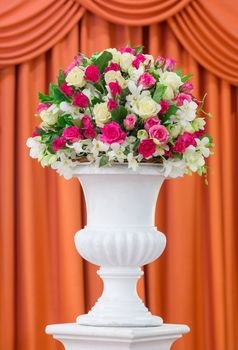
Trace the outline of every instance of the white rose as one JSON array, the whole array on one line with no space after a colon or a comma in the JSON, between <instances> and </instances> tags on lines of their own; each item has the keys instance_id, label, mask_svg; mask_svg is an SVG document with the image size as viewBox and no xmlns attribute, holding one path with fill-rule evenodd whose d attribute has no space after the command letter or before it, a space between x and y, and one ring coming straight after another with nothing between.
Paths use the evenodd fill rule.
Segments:
<instances>
[{"instance_id":1,"label":"white rose","mask_svg":"<svg viewBox=\"0 0 238 350\"><path fill-rule=\"evenodd\" d=\"M131 105L133 112L140 116L142 119L146 119L152 116L155 116L160 111L161 107L158 103L156 103L149 95L145 95L143 96L131 101Z\"/></svg>"},{"instance_id":2,"label":"white rose","mask_svg":"<svg viewBox=\"0 0 238 350\"><path fill-rule=\"evenodd\" d=\"M170 99L174 98L176 92L183 83L181 80L180 76L173 72L166 71L161 74L159 79L160 83L166 85L167 87L167 88L163 97L166 99Z\"/></svg>"},{"instance_id":3,"label":"white rose","mask_svg":"<svg viewBox=\"0 0 238 350\"><path fill-rule=\"evenodd\" d=\"M71 85L82 88L84 85L85 87L86 81L84 79L84 71L78 67L76 66L70 71L65 80L69 84L67 85Z\"/></svg>"},{"instance_id":4,"label":"white rose","mask_svg":"<svg viewBox=\"0 0 238 350\"><path fill-rule=\"evenodd\" d=\"M107 51L111 53L113 57L112 60L113 62L119 64L120 62L121 53L116 49L114 48L110 48L105 51Z\"/></svg>"},{"instance_id":5,"label":"white rose","mask_svg":"<svg viewBox=\"0 0 238 350\"><path fill-rule=\"evenodd\" d=\"M106 84L109 84L111 82L118 82L122 88L126 88L127 87L127 83L125 79L122 76L120 71L115 71L111 70L111 71L106 72L104 76Z\"/></svg>"},{"instance_id":6,"label":"white rose","mask_svg":"<svg viewBox=\"0 0 238 350\"><path fill-rule=\"evenodd\" d=\"M122 55L121 53L120 60L120 64L122 71L127 72L130 67L131 67L132 63L132 62L135 58L135 56L129 53L123 53Z\"/></svg>"},{"instance_id":7,"label":"white rose","mask_svg":"<svg viewBox=\"0 0 238 350\"><path fill-rule=\"evenodd\" d=\"M40 116L43 121L44 122L49 125L53 125L57 122L58 116L58 112L53 110L54 111L50 111L49 109L47 110L45 110L41 111Z\"/></svg>"},{"instance_id":8,"label":"white rose","mask_svg":"<svg viewBox=\"0 0 238 350\"><path fill-rule=\"evenodd\" d=\"M107 104L106 102L102 103L98 103L94 106L93 111L95 117L96 125L100 127L103 127L104 124L110 120L111 115L108 109Z\"/></svg>"},{"instance_id":9,"label":"white rose","mask_svg":"<svg viewBox=\"0 0 238 350\"><path fill-rule=\"evenodd\" d=\"M175 96L173 88L171 86L167 86L167 88L163 96L163 99L168 100L172 100Z\"/></svg>"}]
</instances>

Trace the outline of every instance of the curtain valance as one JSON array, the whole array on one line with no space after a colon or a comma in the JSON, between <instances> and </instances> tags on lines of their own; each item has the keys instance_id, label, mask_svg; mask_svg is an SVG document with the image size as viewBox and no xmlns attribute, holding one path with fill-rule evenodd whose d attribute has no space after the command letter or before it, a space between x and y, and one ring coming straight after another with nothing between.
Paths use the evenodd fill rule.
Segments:
<instances>
[{"instance_id":1,"label":"curtain valance","mask_svg":"<svg viewBox=\"0 0 238 350\"><path fill-rule=\"evenodd\" d=\"M199 63L210 71L233 84L238 86L238 36L237 7L233 1L215 0L207 1L201 0L113 0L109 2L104 0L21 0L3 0L0 5L0 66L16 64L23 62L38 56L52 47L65 36L82 17L86 10L92 12L96 15L116 24L136 26L149 25L167 20L174 33L181 43Z\"/></svg>"}]
</instances>

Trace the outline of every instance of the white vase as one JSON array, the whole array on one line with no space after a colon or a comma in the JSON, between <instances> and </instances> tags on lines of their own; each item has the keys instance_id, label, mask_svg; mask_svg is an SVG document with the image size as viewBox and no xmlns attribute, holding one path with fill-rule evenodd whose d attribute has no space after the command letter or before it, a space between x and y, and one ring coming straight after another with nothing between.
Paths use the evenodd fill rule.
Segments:
<instances>
[{"instance_id":1,"label":"white vase","mask_svg":"<svg viewBox=\"0 0 238 350\"><path fill-rule=\"evenodd\" d=\"M153 261L161 255L166 245L166 237L154 227L154 219L156 203L159 191L165 178L160 173L162 168L158 165L142 165L135 171L128 169L126 165L119 164L112 167L103 168L87 165L80 165L75 169L74 176L79 178L84 191L87 208L87 225L75 235L75 241L76 247L81 256L92 263L101 266L98 272L104 283L104 290L101 296L88 314L78 316L77 323L82 325L101 326L132 327L155 326L161 325L163 321L160 317L152 315L138 296L136 288L137 280L144 274L140 267Z\"/></svg>"}]
</instances>

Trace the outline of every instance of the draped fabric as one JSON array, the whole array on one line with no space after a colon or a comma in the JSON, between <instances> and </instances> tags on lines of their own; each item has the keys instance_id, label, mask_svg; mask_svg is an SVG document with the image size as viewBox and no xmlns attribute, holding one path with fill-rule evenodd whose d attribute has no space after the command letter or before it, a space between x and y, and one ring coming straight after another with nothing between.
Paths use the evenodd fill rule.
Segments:
<instances>
[{"instance_id":1,"label":"draped fabric","mask_svg":"<svg viewBox=\"0 0 238 350\"><path fill-rule=\"evenodd\" d=\"M38 121L34 115L38 91L45 91L49 82L55 79L58 69L67 66L78 51L88 54L109 47L121 47L129 43L133 46L143 44L150 54L175 57L185 73L193 72L197 95L201 97L208 92L206 108L216 116L208 122L209 132L214 136L215 154L209 161L209 187L198 176L166 181L159 198L155 224L167 235L168 244L162 257L145 268L145 278L140 282L139 291L145 302L155 314L161 315L166 323L185 323L191 327L191 332L174 345L174 350L190 349L197 350L237 350L238 271L237 256L238 209L237 204L237 181L238 174L236 144L238 123L237 118L238 101L237 74L237 5L235 1L213 1L139 0L135 1L119 0L104 1L100 0L46 0L2 0L0 4L0 103L1 109L0 142L1 165L0 170L0 274L1 278L0 297L0 350L52 350L62 348L48 336L44 334L44 325L52 323L73 322L78 314L87 312L101 293L102 285L96 274L97 267L82 260L74 248L73 235L86 223L86 212L81 188L77 180L66 181L49 169L42 169L37 162L29 158L25 143Z\"/></svg>"}]
</instances>

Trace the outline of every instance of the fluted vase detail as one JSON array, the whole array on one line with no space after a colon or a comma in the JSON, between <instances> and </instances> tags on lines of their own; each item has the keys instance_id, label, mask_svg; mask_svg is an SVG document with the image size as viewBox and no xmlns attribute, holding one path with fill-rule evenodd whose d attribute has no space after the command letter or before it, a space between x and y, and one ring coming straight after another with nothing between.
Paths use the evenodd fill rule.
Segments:
<instances>
[{"instance_id":1,"label":"fluted vase detail","mask_svg":"<svg viewBox=\"0 0 238 350\"><path fill-rule=\"evenodd\" d=\"M128 169L126 165L118 165L108 168L96 168L95 166L85 165L78 166L75 171L75 177L79 178L85 195L87 210L87 225L75 234L75 242L77 250L83 258L92 263L100 266L98 273L104 283L104 290L101 296L88 314L78 316L77 323L84 325L129 327L156 326L161 325L164 321L158 316L152 315L142 302L137 293L136 287L138 279L142 276L143 272L140 267L153 261L161 255L166 245L166 239L163 233L159 232L154 225L154 219L156 203L159 191L163 182L164 178L160 173L160 165L142 165L135 171Z\"/></svg>"}]
</instances>

